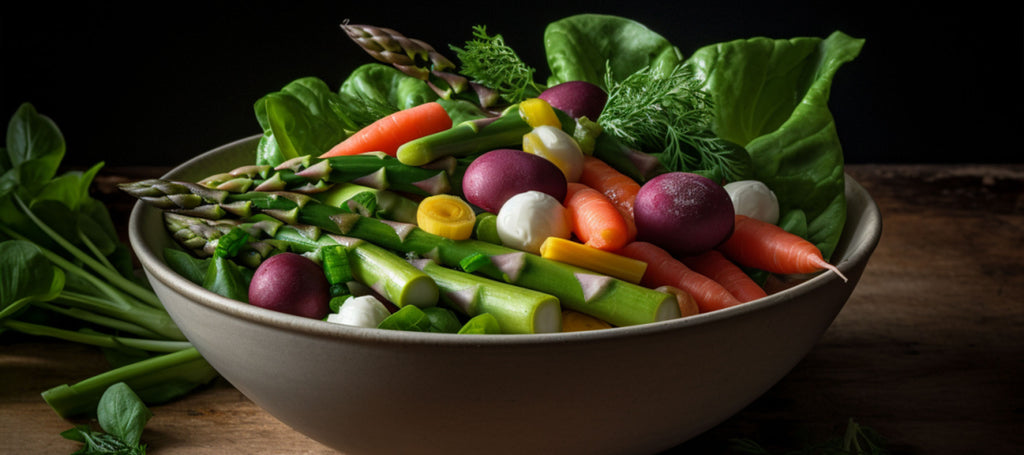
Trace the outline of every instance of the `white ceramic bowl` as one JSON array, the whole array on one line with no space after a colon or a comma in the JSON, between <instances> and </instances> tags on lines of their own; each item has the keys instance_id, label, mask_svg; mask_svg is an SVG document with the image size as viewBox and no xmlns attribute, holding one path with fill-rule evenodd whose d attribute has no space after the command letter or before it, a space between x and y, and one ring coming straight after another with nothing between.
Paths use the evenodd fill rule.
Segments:
<instances>
[{"instance_id":1,"label":"white ceramic bowl","mask_svg":"<svg viewBox=\"0 0 1024 455\"><path fill-rule=\"evenodd\" d=\"M130 219L130 242L156 292L180 328L201 353L231 384L282 422L324 444L349 454L623 454L653 453L675 446L709 429L741 410L782 378L808 353L847 301L882 233L880 213L865 189L847 176L848 225L833 259L849 283L828 272L764 299L707 314L650 324L597 331L533 335L498 335L474 336L352 328L270 311L218 296L174 273L162 260L162 250L172 242L161 224L160 210L137 204ZM191 181L253 161L256 137L233 142L197 157L174 169L165 177Z\"/></svg>"}]
</instances>

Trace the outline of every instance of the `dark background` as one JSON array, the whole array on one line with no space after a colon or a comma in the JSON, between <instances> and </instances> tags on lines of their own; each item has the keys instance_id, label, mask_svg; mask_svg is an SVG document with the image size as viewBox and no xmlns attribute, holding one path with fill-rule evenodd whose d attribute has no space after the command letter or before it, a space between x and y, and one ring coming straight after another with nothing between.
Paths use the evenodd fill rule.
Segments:
<instances>
[{"instance_id":1,"label":"dark background","mask_svg":"<svg viewBox=\"0 0 1024 455\"><path fill-rule=\"evenodd\" d=\"M500 33L525 61L538 69L539 81L548 76L541 37L546 23L581 12L616 14L636 19L669 39L687 55L703 45L740 38L814 36L823 38L836 29L867 41L859 57L838 70L830 103L848 163L1020 162L1023 17L1020 5L997 7L977 2L935 6L932 2L835 5L824 2L788 3L784 7L763 2L633 2L618 4L596 1L419 2L414 6L380 0L356 2L272 2L225 4L140 2L137 6L63 4L58 7L45 1L5 8L0 15L2 57L0 115L4 125L20 104L28 101L60 126L68 145L67 165L88 165L103 159L107 165L170 165L227 142L260 132L251 107L258 98L302 76L317 76L336 89L351 69L373 60L345 36L338 26L343 21L390 27L446 51L449 44L463 45L475 24L487 25L489 33Z\"/></svg>"}]
</instances>

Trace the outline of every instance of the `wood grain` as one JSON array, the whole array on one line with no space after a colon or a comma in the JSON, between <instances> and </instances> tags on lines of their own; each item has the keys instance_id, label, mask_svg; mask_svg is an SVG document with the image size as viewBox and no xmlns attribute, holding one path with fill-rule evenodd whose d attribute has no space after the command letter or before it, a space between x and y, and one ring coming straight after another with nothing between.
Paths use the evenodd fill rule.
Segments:
<instances>
[{"instance_id":1,"label":"wood grain","mask_svg":"<svg viewBox=\"0 0 1024 455\"><path fill-rule=\"evenodd\" d=\"M819 343L788 376L736 416L668 453L730 453L730 441L736 438L753 438L776 453L801 447L804 442L839 436L849 418L884 435L893 453L920 454L1014 453L1024 446L1024 262L1024 166L852 165L847 172L867 188L882 209L883 237L856 291ZM332 451L294 431L265 413L222 379L180 400L157 407L143 437L153 454L328 454ZM77 423L61 419L38 397L41 390L103 371L104 359L95 349L58 342L1 334L0 347L0 454L72 453L80 445L60 438L59 433ZM125 219L131 201L99 190L116 219ZM159 171L151 170L108 170L106 183Z\"/></svg>"}]
</instances>

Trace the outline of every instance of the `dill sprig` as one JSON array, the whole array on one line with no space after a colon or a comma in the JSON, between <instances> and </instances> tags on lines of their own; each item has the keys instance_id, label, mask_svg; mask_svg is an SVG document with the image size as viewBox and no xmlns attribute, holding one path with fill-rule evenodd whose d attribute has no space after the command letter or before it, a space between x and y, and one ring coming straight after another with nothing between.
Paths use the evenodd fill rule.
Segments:
<instances>
[{"instance_id":1,"label":"dill sprig","mask_svg":"<svg viewBox=\"0 0 1024 455\"><path fill-rule=\"evenodd\" d=\"M543 90L534 80L535 69L527 65L510 46L506 45L501 34L489 36L484 25L478 25L473 28L474 39L466 42L465 47L450 46L461 63L460 73L478 83L497 91L501 97L510 103L515 103L538 94Z\"/></svg>"},{"instance_id":2,"label":"dill sprig","mask_svg":"<svg viewBox=\"0 0 1024 455\"><path fill-rule=\"evenodd\" d=\"M712 130L714 116L713 103L709 94L701 89L699 80L695 78L691 69L683 64L666 73L645 67L619 81L615 81L609 65L605 74L605 84L608 89L608 100L598 120L605 132L616 137L632 148L656 155L666 168L673 171L698 172L716 180L738 180L749 171L749 156L739 147L717 137Z\"/></svg>"}]
</instances>

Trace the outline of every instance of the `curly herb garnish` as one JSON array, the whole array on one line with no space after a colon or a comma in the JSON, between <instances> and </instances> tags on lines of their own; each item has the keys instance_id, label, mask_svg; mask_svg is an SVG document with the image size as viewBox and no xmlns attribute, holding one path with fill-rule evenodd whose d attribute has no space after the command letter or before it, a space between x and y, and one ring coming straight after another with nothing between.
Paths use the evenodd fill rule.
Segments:
<instances>
[{"instance_id":1,"label":"curly herb garnish","mask_svg":"<svg viewBox=\"0 0 1024 455\"><path fill-rule=\"evenodd\" d=\"M617 137L632 148L656 155L668 170L697 172L719 181L741 179L749 168L749 157L741 147L718 138L713 132L712 125L714 117L713 104L709 94L701 89L699 80L695 78L690 68L680 65L666 72L645 67L619 81L615 81L609 65L605 75L605 84L608 89L608 100L598 122L605 132Z\"/></svg>"},{"instance_id":2,"label":"curly herb garnish","mask_svg":"<svg viewBox=\"0 0 1024 455\"><path fill-rule=\"evenodd\" d=\"M467 41L464 48L450 45L461 63L460 73L485 86L497 90L501 97L511 103L516 103L530 97L537 96L544 88L535 83L534 78L535 69L525 64L512 48L505 44L502 35L489 36L484 25L473 27L475 40Z\"/></svg>"}]
</instances>

